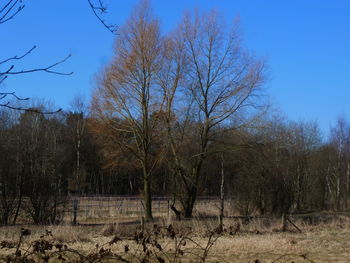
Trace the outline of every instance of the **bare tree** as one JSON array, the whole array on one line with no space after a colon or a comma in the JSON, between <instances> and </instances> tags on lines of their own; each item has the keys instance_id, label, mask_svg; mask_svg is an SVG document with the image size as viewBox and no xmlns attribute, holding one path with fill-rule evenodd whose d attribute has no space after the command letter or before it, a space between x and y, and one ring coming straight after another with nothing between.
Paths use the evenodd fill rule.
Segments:
<instances>
[{"instance_id":1,"label":"bare tree","mask_svg":"<svg viewBox=\"0 0 350 263\"><path fill-rule=\"evenodd\" d=\"M151 11L147 2L142 2L137 6L132 15L126 23L120 30L120 35L115 46L115 57L112 64L105 71L101 83L93 95L93 103L92 108L97 117L107 126L121 136L117 143L121 150L130 153L137 161L142 169L143 187L146 215L147 218L152 218L151 201L151 183L152 173L159 159L162 155L154 151L154 144L159 134L155 134L160 112L162 111L163 105L162 93L157 88L154 81L155 75L160 66L161 42L159 21L152 17Z\"/></svg>"},{"instance_id":2,"label":"bare tree","mask_svg":"<svg viewBox=\"0 0 350 263\"><path fill-rule=\"evenodd\" d=\"M21 175L21 169L22 167L20 157L21 151L20 153L21 148L18 142L18 133L12 128L15 124L16 114L7 110L0 110L0 149L2 156L0 162L0 225L7 225L15 216L16 212L16 208L21 201L22 184Z\"/></svg>"},{"instance_id":3,"label":"bare tree","mask_svg":"<svg viewBox=\"0 0 350 263\"><path fill-rule=\"evenodd\" d=\"M321 146L321 140L319 131L317 123L312 122L291 122L288 127L289 131L289 148L290 156L292 167L292 174L294 182L293 184L295 189L296 205L296 210L301 211L304 209L307 202L307 195L313 190L311 189L312 185L311 183L312 177L311 164L310 164L313 153Z\"/></svg>"},{"instance_id":4,"label":"bare tree","mask_svg":"<svg viewBox=\"0 0 350 263\"><path fill-rule=\"evenodd\" d=\"M328 178L328 188L331 194L336 209L347 208L347 204L349 196L350 174L350 126L344 116L339 116L336 125L331 129L331 133L330 142L334 149L336 154L332 157L331 172Z\"/></svg>"},{"instance_id":5,"label":"bare tree","mask_svg":"<svg viewBox=\"0 0 350 263\"><path fill-rule=\"evenodd\" d=\"M84 168L81 162L81 155L84 139L86 125L87 115L87 110L81 95L76 95L73 100L71 104L71 110L66 115L67 128L68 136L72 143L74 147L75 157L75 163L73 175L70 177L69 184L69 190L75 193L79 193L85 186L85 175Z\"/></svg>"},{"instance_id":6,"label":"bare tree","mask_svg":"<svg viewBox=\"0 0 350 263\"><path fill-rule=\"evenodd\" d=\"M36 112L45 111L41 105L33 105L32 108L39 108L35 113L26 111L22 113L15 111L9 111L18 114L11 128L6 126L6 131L10 134L7 145L12 152L8 157L12 161L8 164L13 167L10 175L13 181L13 186L16 190L14 197L9 193L3 193L10 198L16 198L16 206L13 217L13 223L20 214L18 210L23 209L33 216L33 220L37 223L49 220L52 222L56 220L59 213L57 209L62 203L65 195L64 184L62 177L61 164L64 154L62 140L62 123L52 115L47 116ZM6 173L0 172L0 178L6 178Z\"/></svg>"},{"instance_id":7,"label":"bare tree","mask_svg":"<svg viewBox=\"0 0 350 263\"><path fill-rule=\"evenodd\" d=\"M264 80L264 63L247 54L241 46L239 39L238 24L234 23L232 31L228 32L220 21L219 15L213 11L202 16L198 14L185 16L179 30L182 45L179 45L181 52L185 53L186 69L182 71L181 84L176 83L174 87L164 87L168 105L167 109L170 115L182 106L182 117L173 119L173 121L169 126L169 134L174 164L174 169L183 189L181 200L185 216L191 218L200 179L201 169L204 161L211 151L210 146L213 139L218 136L217 132L226 132L233 128L232 122L243 124L242 113L245 109L250 112L258 106L256 99L261 86ZM184 154L184 149L191 149L191 151ZM173 100L176 95L181 102Z\"/></svg>"}]
</instances>

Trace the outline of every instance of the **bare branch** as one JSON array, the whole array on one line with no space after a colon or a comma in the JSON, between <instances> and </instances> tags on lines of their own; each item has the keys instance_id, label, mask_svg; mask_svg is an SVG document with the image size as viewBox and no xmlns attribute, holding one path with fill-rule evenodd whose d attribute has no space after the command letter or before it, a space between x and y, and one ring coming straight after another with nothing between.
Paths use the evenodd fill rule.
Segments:
<instances>
[{"instance_id":1,"label":"bare branch","mask_svg":"<svg viewBox=\"0 0 350 263\"><path fill-rule=\"evenodd\" d=\"M12 60L19 60L23 58L32 52L36 47L37 46L33 46L33 47L23 54L24 55L18 56L16 55L12 57L6 59L2 61L0 61L0 65Z\"/></svg>"},{"instance_id":2,"label":"bare branch","mask_svg":"<svg viewBox=\"0 0 350 263\"><path fill-rule=\"evenodd\" d=\"M101 0L99 0L99 5L97 6L92 3L91 0L87 0L94 14L97 18L103 25L106 28L113 34L117 34L118 26L114 24L108 24L102 19L101 15L106 14L107 12L107 8L103 3ZM99 15L97 11L99 11L100 14Z\"/></svg>"},{"instance_id":3,"label":"bare branch","mask_svg":"<svg viewBox=\"0 0 350 263\"><path fill-rule=\"evenodd\" d=\"M16 92L0 92L0 97L1 95L0 100L1 100L7 97L8 96L13 96L15 99L20 100L29 100L29 98L23 98L19 97L14 93Z\"/></svg>"},{"instance_id":4,"label":"bare branch","mask_svg":"<svg viewBox=\"0 0 350 263\"><path fill-rule=\"evenodd\" d=\"M13 106L9 103L11 102L8 102L4 104L0 104L0 107L3 107L8 108L14 110L29 112L45 114L54 114L59 112L63 110L60 107L58 110L54 111L42 111L38 109L32 108L27 108L19 106Z\"/></svg>"},{"instance_id":5,"label":"bare branch","mask_svg":"<svg viewBox=\"0 0 350 263\"><path fill-rule=\"evenodd\" d=\"M53 111L42 111L38 109L33 108L29 108L20 106L13 106L10 101L5 102L7 103L0 103L0 107L2 107L9 108L9 109L22 111L29 112L45 114L52 114L60 112L62 110L61 108L57 110ZM30 99L28 98L23 98L16 95L15 92L0 92L0 102L9 96L14 98L15 100L20 101L26 101Z\"/></svg>"},{"instance_id":6,"label":"bare branch","mask_svg":"<svg viewBox=\"0 0 350 263\"><path fill-rule=\"evenodd\" d=\"M68 56L61 60L46 67L42 68L37 68L26 70L15 71L15 65L10 65L6 70L0 71L0 84L4 82L8 77L8 75L13 75L29 73L40 71L46 72L51 74L64 75L70 75L74 73L72 72L67 73L54 70L55 67L65 62L72 55L68 55ZM18 13L24 9L25 5L22 4L23 0L9 0L1 7L0 5L0 25L14 18ZM47 112L36 109L29 108L18 106L13 106L10 101L3 102L7 97L11 97L18 101L28 100L30 98L23 98L19 97L13 92L0 92L0 107L4 107L15 110L48 114L52 114L61 111L61 109L54 111ZM4 65L11 61L16 61L22 59L31 53L37 47L34 46L21 55L16 55L0 61L0 65Z\"/></svg>"},{"instance_id":7,"label":"bare branch","mask_svg":"<svg viewBox=\"0 0 350 263\"><path fill-rule=\"evenodd\" d=\"M61 60L44 68L38 68L26 70L16 71L12 71L14 68L14 66L12 66L5 72L0 72L0 76L5 75L12 75L29 73L41 71L53 74L62 75L71 75L74 73L72 72L67 72L69 73L50 70L52 69L60 64L64 63L67 60L71 57L71 54L68 55L68 56Z\"/></svg>"},{"instance_id":8,"label":"bare branch","mask_svg":"<svg viewBox=\"0 0 350 263\"><path fill-rule=\"evenodd\" d=\"M0 24L2 24L14 18L25 6L26 5L19 5L17 9L14 12L13 10L16 6L18 3L22 3L22 0L16 0L12 5L10 4L14 1L12 0L10 0L1 8L0 13Z\"/></svg>"}]
</instances>

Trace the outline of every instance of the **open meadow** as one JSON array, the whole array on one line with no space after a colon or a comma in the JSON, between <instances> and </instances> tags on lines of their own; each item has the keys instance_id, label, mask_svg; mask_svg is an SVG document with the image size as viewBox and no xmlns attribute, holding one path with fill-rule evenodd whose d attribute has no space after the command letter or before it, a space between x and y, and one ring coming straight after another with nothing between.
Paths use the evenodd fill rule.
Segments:
<instances>
[{"instance_id":1,"label":"open meadow","mask_svg":"<svg viewBox=\"0 0 350 263\"><path fill-rule=\"evenodd\" d=\"M115 219L114 223L98 224L83 224L75 226L68 225L46 226L9 226L1 228L0 237L1 246L0 255L2 262L238 262L255 262L350 262L350 219L345 215L332 217L320 214L317 221L310 224L310 220L300 219L292 219L301 232L289 223L286 233L281 231L281 220L277 218L259 218L248 220L236 218L225 218L223 233L217 230L217 219L200 218L178 221L166 216L157 216L154 222L141 224L140 220ZM30 229L30 233L25 229ZM27 261L31 259L36 261Z\"/></svg>"}]
</instances>

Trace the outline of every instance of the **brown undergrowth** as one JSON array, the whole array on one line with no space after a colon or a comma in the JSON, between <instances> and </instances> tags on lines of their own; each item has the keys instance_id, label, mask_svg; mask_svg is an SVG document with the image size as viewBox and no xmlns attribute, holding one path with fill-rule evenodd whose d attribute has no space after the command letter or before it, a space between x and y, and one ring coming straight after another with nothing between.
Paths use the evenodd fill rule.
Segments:
<instances>
[{"instance_id":1,"label":"brown undergrowth","mask_svg":"<svg viewBox=\"0 0 350 263\"><path fill-rule=\"evenodd\" d=\"M327 223L309 224L302 220L293 221L303 232L296 231L290 224L286 233L281 231L280 220L252 220L248 222L244 220L226 220L223 232L218 231L216 220L203 220L175 221L159 220L155 223L146 223L142 226L128 223L120 222L103 226L50 226L46 227L30 226L31 232L27 228L3 227L0 232L0 256L1 262L181 262L245 262L249 263L278 262L350 262L350 241L350 220L346 217L340 217Z\"/></svg>"},{"instance_id":2,"label":"brown undergrowth","mask_svg":"<svg viewBox=\"0 0 350 263\"><path fill-rule=\"evenodd\" d=\"M21 228L19 237L17 241L9 240L2 240L0 243L0 248L7 251L0 258L1 262L22 262L26 263L37 262L70 262L83 263L87 262L91 263L100 262L141 262L139 263L154 262L164 263L167 262L183 262L183 260L189 260L192 262L200 262L204 263L209 255L209 251L220 236L220 232L218 228L207 232L205 238L205 243L197 241L194 237L190 229L183 230L175 229L171 224L164 228L156 224L150 229L145 229L143 226L137 227L133 235L129 238L124 238L114 235L105 243L96 243L91 251L88 252L74 248L68 243L54 237L51 231L47 230L39 238L31 240L25 240L32 235L31 229Z\"/></svg>"}]
</instances>

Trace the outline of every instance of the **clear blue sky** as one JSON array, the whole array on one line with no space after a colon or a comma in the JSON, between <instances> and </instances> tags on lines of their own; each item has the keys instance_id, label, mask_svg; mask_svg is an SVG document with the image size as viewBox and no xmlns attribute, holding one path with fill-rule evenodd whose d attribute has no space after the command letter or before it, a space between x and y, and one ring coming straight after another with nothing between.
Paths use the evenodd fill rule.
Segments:
<instances>
[{"instance_id":1,"label":"clear blue sky","mask_svg":"<svg viewBox=\"0 0 350 263\"><path fill-rule=\"evenodd\" d=\"M184 11L198 7L202 10L217 8L229 23L236 15L240 16L244 42L245 46L259 57L267 59L271 80L265 85L273 103L292 120L311 120L319 123L325 134L340 113L350 118L350 1L346 0L231 0L183 0L179 1L161 0L152 0L155 14L161 19L164 32L172 29L180 19ZM111 58L114 39L113 35L103 27L93 15L86 0L33 0L24 2L27 6L15 19L0 26L0 60L15 55L19 55L34 45L39 46L35 52L16 65L18 70L48 65L64 57L68 54L72 54L72 58L56 69L67 72L74 71L73 76L59 76L42 73L36 73L11 77L5 83L7 91L16 91L18 95L43 98L53 101L58 107L67 108L75 94L82 93L89 99L91 90L95 84L95 76ZM137 1L105 0L109 7L108 21L122 26Z\"/></svg>"}]
</instances>

